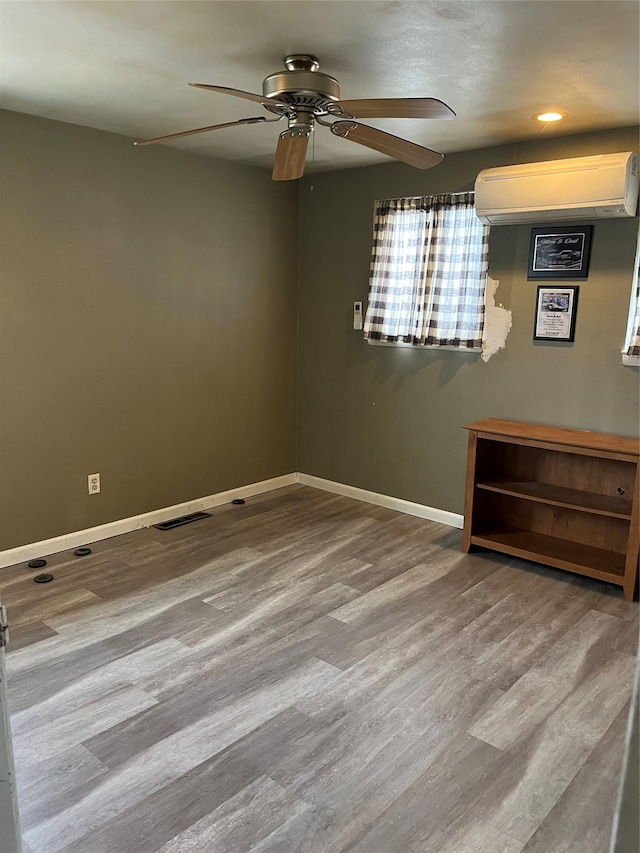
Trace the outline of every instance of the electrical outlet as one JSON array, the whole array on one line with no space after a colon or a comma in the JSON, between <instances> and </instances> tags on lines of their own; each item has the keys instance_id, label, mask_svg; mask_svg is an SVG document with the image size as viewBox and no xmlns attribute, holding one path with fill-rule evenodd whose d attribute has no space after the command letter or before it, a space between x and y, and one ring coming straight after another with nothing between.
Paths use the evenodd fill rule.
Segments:
<instances>
[{"instance_id":1,"label":"electrical outlet","mask_svg":"<svg viewBox=\"0 0 640 853\"><path fill-rule=\"evenodd\" d=\"M98 473L88 475L88 491L90 495L96 494L100 493L101 489L100 484L100 474Z\"/></svg>"}]
</instances>

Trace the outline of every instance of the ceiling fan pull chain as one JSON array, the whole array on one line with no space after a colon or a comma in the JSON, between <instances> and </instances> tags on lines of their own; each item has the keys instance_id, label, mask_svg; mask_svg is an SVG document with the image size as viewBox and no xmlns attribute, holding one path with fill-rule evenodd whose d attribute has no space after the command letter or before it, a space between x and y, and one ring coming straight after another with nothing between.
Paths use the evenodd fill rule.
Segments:
<instances>
[{"instance_id":1,"label":"ceiling fan pull chain","mask_svg":"<svg viewBox=\"0 0 640 853\"><path fill-rule=\"evenodd\" d=\"M313 182L315 171L315 132L312 136L312 159L311 176L311 180L310 191L314 191L314 186Z\"/></svg>"}]
</instances>

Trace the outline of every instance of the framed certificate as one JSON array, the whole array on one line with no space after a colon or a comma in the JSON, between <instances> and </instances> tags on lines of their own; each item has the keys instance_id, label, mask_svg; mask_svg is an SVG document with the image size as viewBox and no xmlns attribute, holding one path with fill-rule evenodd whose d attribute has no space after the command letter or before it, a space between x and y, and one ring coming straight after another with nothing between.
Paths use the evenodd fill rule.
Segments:
<instances>
[{"instance_id":1,"label":"framed certificate","mask_svg":"<svg viewBox=\"0 0 640 853\"><path fill-rule=\"evenodd\" d=\"M535 322L534 327L534 340L554 340L568 342L573 342L575 334L576 312L579 287L574 285L539 285L537 289Z\"/></svg>"}]
</instances>

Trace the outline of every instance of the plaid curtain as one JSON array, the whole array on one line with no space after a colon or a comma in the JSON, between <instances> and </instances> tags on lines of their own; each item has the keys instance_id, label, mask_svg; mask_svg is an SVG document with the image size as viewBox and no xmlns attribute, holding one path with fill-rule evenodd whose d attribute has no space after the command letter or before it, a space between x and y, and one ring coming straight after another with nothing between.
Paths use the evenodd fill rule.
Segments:
<instances>
[{"instance_id":1,"label":"plaid curtain","mask_svg":"<svg viewBox=\"0 0 640 853\"><path fill-rule=\"evenodd\" d=\"M479 221L475 213L473 192L425 197L376 201L368 306L364 326L364 338L386 342L401 342L422 346L429 345L481 349L484 320L484 299L488 267L488 228Z\"/></svg>"},{"instance_id":2,"label":"plaid curtain","mask_svg":"<svg viewBox=\"0 0 640 853\"><path fill-rule=\"evenodd\" d=\"M635 266L634 283L634 292L632 295L632 308L633 306L633 299L635 299L635 309L634 316L629 328L628 337L628 345L626 351L626 355L631 356L640 356L640 232L639 235Z\"/></svg>"}]
</instances>

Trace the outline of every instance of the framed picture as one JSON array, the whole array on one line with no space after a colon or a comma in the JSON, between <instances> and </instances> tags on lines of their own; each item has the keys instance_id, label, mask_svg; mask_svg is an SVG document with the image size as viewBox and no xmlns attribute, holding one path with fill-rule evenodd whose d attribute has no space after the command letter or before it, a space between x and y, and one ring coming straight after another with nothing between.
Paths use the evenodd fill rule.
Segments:
<instances>
[{"instance_id":1,"label":"framed picture","mask_svg":"<svg viewBox=\"0 0 640 853\"><path fill-rule=\"evenodd\" d=\"M568 342L574 342L577 303L579 287L574 285L557 285L553 286L539 285L537 289L535 322L534 327L534 340L552 340Z\"/></svg>"},{"instance_id":2,"label":"framed picture","mask_svg":"<svg viewBox=\"0 0 640 853\"><path fill-rule=\"evenodd\" d=\"M593 226L578 226L533 228L531 232L528 271L528 279L552 279L587 278L588 272L591 241Z\"/></svg>"}]
</instances>

